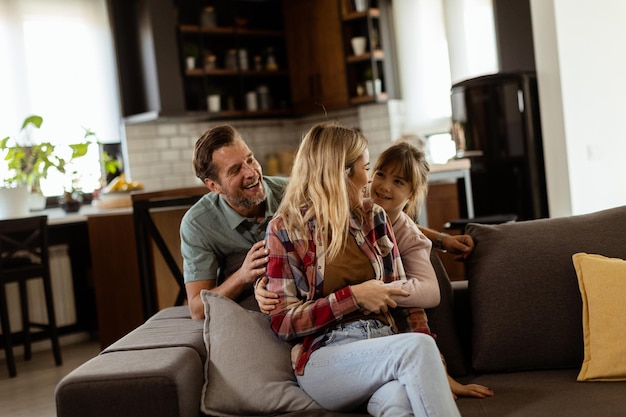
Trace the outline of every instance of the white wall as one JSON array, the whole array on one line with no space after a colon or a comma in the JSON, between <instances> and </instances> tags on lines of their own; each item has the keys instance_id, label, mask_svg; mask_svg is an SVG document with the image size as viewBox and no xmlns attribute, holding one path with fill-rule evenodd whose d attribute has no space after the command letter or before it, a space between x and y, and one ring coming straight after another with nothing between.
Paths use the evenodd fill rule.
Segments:
<instances>
[{"instance_id":1,"label":"white wall","mask_svg":"<svg viewBox=\"0 0 626 417\"><path fill-rule=\"evenodd\" d=\"M453 83L477 76L495 72L498 68L492 6L491 0L393 0L393 14L397 52L397 60L401 97L404 102L406 116L403 133L425 135L450 131L451 120L450 88Z\"/></svg>"},{"instance_id":2,"label":"white wall","mask_svg":"<svg viewBox=\"0 0 626 417\"><path fill-rule=\"evenodd\" d=\"M400 90L405 107L405 120L403 133L416 134L423 136L430 133L449 131L450 125L451 106L449 96L451 82L449 69L448 50L444 21L443 8L441 0L393 0L393 15L395 31Z\"/></svg>"},{"instance_id":3,"label":"white wall","mask_svg":"<svg viewBox=\"0 0 626 417\"><path fill-rule=\"evenodd\" d=\"M551 217L581 214L626 204L626 130L620 126L626 118L626 57L621 48L626 40L626 27L622 21L626 13L626 3L622 0L600 0L593 2L582 0L531 0L531 9L540 99L549 205Z\"/></svg>"}]
</instances>

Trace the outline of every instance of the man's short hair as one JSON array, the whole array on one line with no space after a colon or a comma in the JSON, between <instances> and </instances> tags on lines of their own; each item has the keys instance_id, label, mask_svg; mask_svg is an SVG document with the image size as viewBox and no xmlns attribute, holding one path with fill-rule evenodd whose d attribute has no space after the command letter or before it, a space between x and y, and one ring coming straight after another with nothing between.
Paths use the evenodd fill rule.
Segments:
<instances>
[{"instance_id":1,"label":"man's short hair","mask_svg":"<svg viewBox=\"0 0 626 417\"><path fill-rule=\"evenodd\" d=\"M204 182L207 178L214 181L220 180L217 166L213 161L213 153L223 147L232 145L238 139L242 139L239 133L235 128L228 124L224 124L210 129L206 131L200 136L195 145L192 162L196 176Z\"/></svg>"}]
</instances>

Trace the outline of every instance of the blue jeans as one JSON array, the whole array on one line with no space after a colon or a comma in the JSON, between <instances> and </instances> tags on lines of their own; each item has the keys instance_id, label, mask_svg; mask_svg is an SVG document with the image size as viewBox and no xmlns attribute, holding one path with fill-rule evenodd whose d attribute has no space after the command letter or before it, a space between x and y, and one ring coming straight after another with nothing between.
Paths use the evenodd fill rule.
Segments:
<instances>
[{"instance_id":1,"label":"blue jeans","mask_svg":"<svg viewBox=\"0 0 626 417\"><path fill-rule=\"evenodd\" d=\"M374 416L406 416L451 417L460 416L451 392L437 346L431 336L418 333L394 334L389 327L376 320L360 320L347 324L338 326L327 334L326 345L312 353L305 368L304 375L296 377L300 386L325 409L335 411L353 410L367 401L367 411Z\"/></svg>"}]
</instances>

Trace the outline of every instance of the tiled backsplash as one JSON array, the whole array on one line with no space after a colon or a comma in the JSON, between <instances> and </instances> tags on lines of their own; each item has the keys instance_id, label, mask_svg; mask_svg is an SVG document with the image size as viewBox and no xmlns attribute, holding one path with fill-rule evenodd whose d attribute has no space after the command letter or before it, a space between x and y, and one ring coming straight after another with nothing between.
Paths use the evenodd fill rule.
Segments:
<instances>
[{"instance_id":1,"label":"tiled backsplash","mask_svg":"<svg viewBox=\"0 0 626 417\"><path fill-rule=\"evenodd\" d=\"M242 120L213 122L177 122L156 121L126 125L125 171L130 178L144 182L145 190L152 191L201 185L200 180L195 177L191 163L194 144L198 137L206 130L219 123L231 123L240 133L265 170L266 161L269 156L284 150L295 150L298 146L303 134L314 124L327 118L322 115L293 119ZM402 121L402 102L392 101L384 104L369 105L328 113L328 119L338 121L347 126L360 128L369 141L370 158L373 163L379 154L395 140L400 137Z\"/></svg>"}]
</instances>

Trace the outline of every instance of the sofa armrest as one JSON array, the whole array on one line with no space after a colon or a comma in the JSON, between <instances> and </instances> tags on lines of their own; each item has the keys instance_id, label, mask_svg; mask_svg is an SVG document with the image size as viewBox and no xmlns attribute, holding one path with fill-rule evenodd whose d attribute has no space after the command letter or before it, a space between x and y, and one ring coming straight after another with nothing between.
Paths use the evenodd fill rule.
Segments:
<instances>
[{"instance_id":1,"label":"sofa armrest","mask_svg":"<svg viewBox=\"0 0 626 417\"><path fill-rule=\"evenodd\" d=\"M123 415L141 417L198 417L203 377L203 361L195 350L188 347L169 347L155 349L120 351L103 353L87 362L62 379L55 390L57 417L106 417Z\"/></svg>"}]
</instances>

